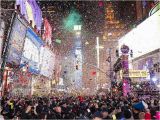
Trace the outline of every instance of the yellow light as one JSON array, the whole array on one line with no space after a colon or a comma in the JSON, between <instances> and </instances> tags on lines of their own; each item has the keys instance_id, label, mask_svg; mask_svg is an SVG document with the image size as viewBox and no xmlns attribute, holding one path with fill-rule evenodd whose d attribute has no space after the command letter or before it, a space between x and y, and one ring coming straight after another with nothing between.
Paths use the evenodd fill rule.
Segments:
<instances>
[{"instance_id":1,"label":"yellow light","mask_svg":"<svg viewBox=\"0 0 160 120\"><path fill-rule=\"evenodd\" d=\"M105 47L103 46L99 46L100 49L103 49Z\"/></svg>"},{"instance_id":2,"label":"yellow light","mask_svg":"<svg viewBox=\"0 0 160 120\"><path fill-rule=\"evenodd\" d=\"M79 31L77 31L76 34L78 36L82 33Z\"/></svg>"},{"instance_id":3,"label":"yellow light","mask_svg":"<svg viewBox=\"0 0 160 120\"><path fill-rule=\"evenodd\" d=\"M85 41L85 45L88 45L89 44L88 40L86 43Z\"/></svg>"},{"instance_id":4,"label":"yellow light","mask_svg":"<svg viewBox=\"0 0 160 120\"><path fill-rule=\"evenodd\" d=\"M10 69L8 68L10 67L5 67L6 70Z\"/></svg>"}]
</instances>

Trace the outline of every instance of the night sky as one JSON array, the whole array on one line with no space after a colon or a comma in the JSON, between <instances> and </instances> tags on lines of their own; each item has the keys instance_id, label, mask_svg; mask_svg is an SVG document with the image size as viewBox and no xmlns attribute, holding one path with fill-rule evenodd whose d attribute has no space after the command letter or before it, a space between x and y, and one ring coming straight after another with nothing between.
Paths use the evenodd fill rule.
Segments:
<instances>
[{"instance_id":1,"label":"night sky","mask_svg":"<svg viewBox=\"0 0 160 120\"><path fill-rule=\"evenodd\" d=\"M103 25L104 19L104 10L103 6L101 7L98 6L98 2L88 2L90 1L82 2L76 2L72 1L68 2L62 1L64 2L55 2L53 1L51 2L42 1L40 2L41 6L44 10L44 11L48 10L47 6L53 6L53 8L54 12L47 14L47 12L43 15L46 16L53 25L53 27L59 31L62 25L62 22L65 17L67 17L67 16L72 9L76 10L82 17L82 21L83 27L86 31L89 31L93 33L98 32L98 29L99 28ZM45 6L45 8L43 7L42 6ZM99 12L102 11L101 13ZM99 26L98 28L97 27L98 26Z\"/></svg>"},{"instance_id":2,"label":"night sky","mask_svg":"<svg viewBox=\"0 0 160 120\"><path fill-rule=\"evenodd\" d=\"M83 30L84 30L92 34L99 34L103 32L103 30L105 19L105 5L109 3L108 2L100 1L77 1L79 2L71 1L67 2L67 1L44 1L39 0L39 3L41 7L44 12L43 16L48 18L53 28L56 35L56 36L60 34L63 30L62 29L63 19L69 14L72 9L76 10L82 17L82 24ZM126 2L120 1L122 2L119 2L115 1L117 2L113 2L112 1L113 5L117 19L124 23L130 23L134 21L135 21L136 17L135 6L135 1ZM52 12L46 12L49 10L54 11Z\"/></svg>"},{"instance_id":3,"label":"night sky","mask_svg":"<svg viewBox=\"0 0 160 120\"><path fill-rule=\"evenodd\" d=\"M82 30L82 34L85 40L89 41L93 40L94 41L96 36L103 36L105 29L104 30L105 25L106 9L106 5L110 2L108 1L49 1L39 0L38 3L43 12L43 18L47 16L48 20L52 26L52 31L53 29L52 36L52 41L53 41L58 38L62 40L62 44L61 45L55 44L54 42L52 43L56 45L53 47L57 49L61 49L60 51L62 55L70 54L71 50L72 50L74 41L73 40L72 35L70 32L66 32L64 28L63 21L68 17L72 10L76 11L81 17ZM135 1L127 2L122 2L124 1L119 2L115 1L117 2L112 2L113 8L115 12L115 16L117 20L121 21L121 23L126 24L127 27L136 20ZM90 42L90 46L92 43L94 46L94 42Z\"/></svg>"}]
</instances>

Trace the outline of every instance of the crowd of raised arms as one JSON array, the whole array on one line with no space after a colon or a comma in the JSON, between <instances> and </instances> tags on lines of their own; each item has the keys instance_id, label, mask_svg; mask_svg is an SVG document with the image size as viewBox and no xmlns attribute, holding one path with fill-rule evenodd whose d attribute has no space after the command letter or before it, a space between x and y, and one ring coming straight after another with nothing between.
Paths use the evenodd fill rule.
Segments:
<instances>
[{"instance_id":1,"label":"crowd of raised arms","mask_svg":"<svg viewBox=\"0 0 160 120\"><path fill-rule=\"evenodd\" d=\"M96 95L98 96L83 96L73 97L75 96L61 97L34 97L9 97L5 96L1 98L1 115L2 115L4 119L93 119L97 120L106 119L121 120L130 119L149 120L153 119L160 120L159 109L159 99L154 97L152 98L145 98L145 99L137 97L131 96L125 97L121 96L117 96L105 95L100 96Z\"/></svg>"}]
</instances>

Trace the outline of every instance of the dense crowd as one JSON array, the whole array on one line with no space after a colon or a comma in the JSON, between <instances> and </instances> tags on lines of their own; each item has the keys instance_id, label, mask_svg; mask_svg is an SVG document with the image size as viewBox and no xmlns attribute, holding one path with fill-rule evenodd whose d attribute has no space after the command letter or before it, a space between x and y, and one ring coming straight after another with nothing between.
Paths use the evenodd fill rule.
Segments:
<instances>
[{"instance_id":1,"label":"dense crowd","mask_svg":"<svg viewBox=\"0 0 160 120\"><path fill-rule=\"evenodd\" d=\"M128 119L142 119L140 120L160 119L158 113L159 115L159 99L157 98L145 98L145 99L132 96L125 97L121 96L116 96L106 95L100 96L96 95L98 96L81 96L75 97L71 96L65 97L24 97L19 98L17 97L2 97L1 102L1 114L4 118L5 119L55 119L100 119L98 120L105 119L121 120Z\"/></svg>"}]
</instances>

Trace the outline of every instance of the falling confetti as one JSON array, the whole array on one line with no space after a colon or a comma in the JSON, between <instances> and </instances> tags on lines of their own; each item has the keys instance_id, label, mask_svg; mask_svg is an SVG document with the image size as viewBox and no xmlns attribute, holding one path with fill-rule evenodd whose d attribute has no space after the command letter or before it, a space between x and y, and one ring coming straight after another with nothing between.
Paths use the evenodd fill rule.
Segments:
<instances>
[{"instance_id":1,"label":"falling confetti","mask_svg":"<svg viewBox=\"0 0 160 120\"><path fill-rule=\"evenodd\" d=\"M81 38L81 42L82 42L81 46L83 49L83 62L87 62L91 64L96 65L96 57L95 40L96 36L103 36L106 40L108 36L104 34L108 29L106 16L108 15L106 6L111 3L112 3L114 15L115 19L119 21L119 23L123 24L123 29L125 32L120 34L118 38L137 26L134 25L136 21L136 2L134 1L109 1L111 0L103 1L48 1L38 0L38 3L43 13L43 18L46 18L45 17L49 20L53 30L52 37L52 50L55 52L56 56L56 61L58 65L62 65L62 70L68 72L64 75L68 74L68 79L72 79L71 78L74 73L75 68L74 63L75 55L75 36L73 33L69 33L73 30L74 25L78 24L82 25ZM1 5L3 9L14 9L14 2L7 2L3 1ZM7 11L9 12L4 12L3 15L4 16L6 21L7 21L6 25L9 29L11 16L12 11ZM89 76L88 68L89 69L94 69L93 71L96 69L94 68L83 65L84 69L85 68L83 72L85 77L84 78L89 80L90 79L94 80ZM111 27L109 27L113 30L118 31L118 35L120 33L119 29L116 25ZM150 4L149 2L144 4L145 8L147 5L145 4ZM110 37L114 34L109 33ZM2 35L0 38L5 39ZM64 66L67 65L67 67ZM55 44L58 43L60 44ZM58 69L60 68L55 68Z\"/></svg>"}]
</instances>

